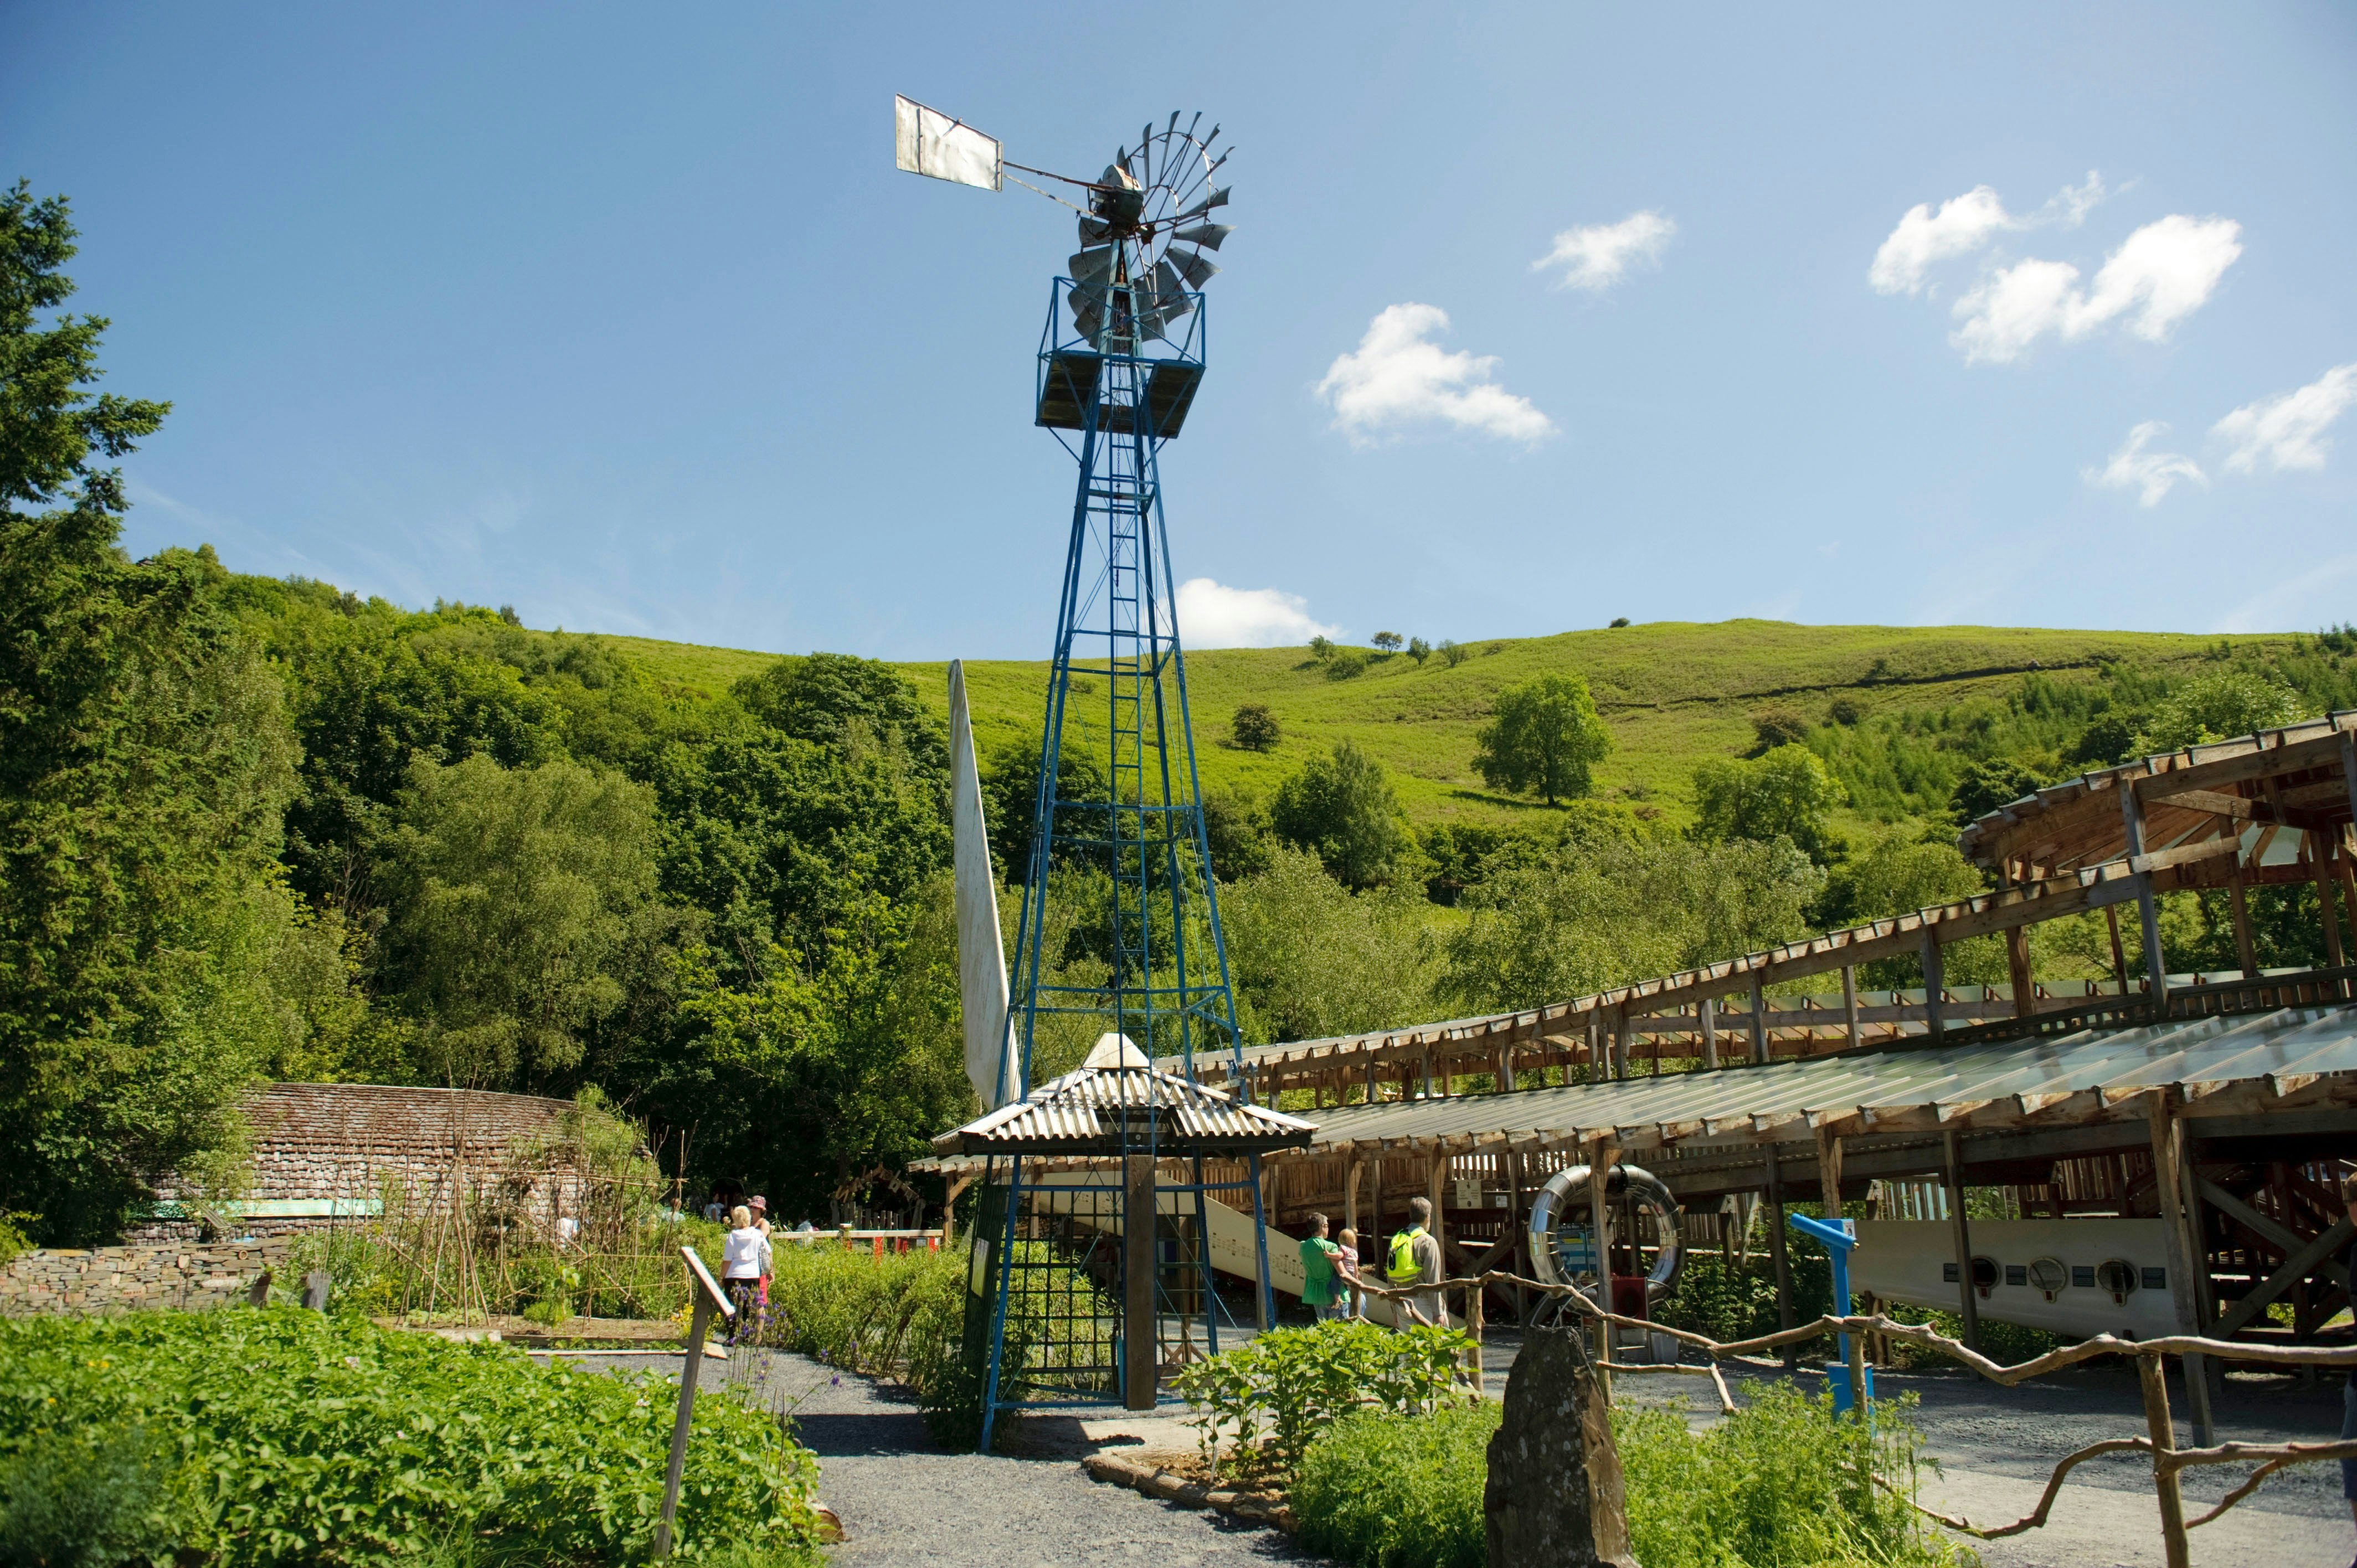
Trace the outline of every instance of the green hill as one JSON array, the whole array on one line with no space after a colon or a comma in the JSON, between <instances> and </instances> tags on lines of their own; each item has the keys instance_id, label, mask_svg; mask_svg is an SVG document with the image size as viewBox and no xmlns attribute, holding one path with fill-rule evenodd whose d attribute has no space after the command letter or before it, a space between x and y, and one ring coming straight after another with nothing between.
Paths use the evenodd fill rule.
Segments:
<instances>
[{"instance_id":1,"label":"green hill","mask_svg":"<svg viewBox=\"0 0 2357 1568\"><path fill-rule=\"evenodd\" d=\"M1415 821L1526 822L1543 807L1489 792L1470 768L1476 736L1499 689L1549 669L1585 675L1617 743L1598 771L1598 794L1682 820L1694 766L1752 748L1755 714L1783 709L1814 728L1810 739L1852 788L1855 817L1893 819L1940 808L1957 773L1982 757L2024 755L2050 772L2069 768L2068 746L2094 714L2147 700L2222 659L2266 667L2325 702L2349 683L2350 660L2298 633L2224 640L2196 635L1990 628L1808 627L1781 622L1741 620L1707 624L1670 622L1475 643L1460 664L1380 655L1359 676L1334 681L1306 649L1205 650L1187 660L1199 755L1206 788L1265 794L1307 755L1349 736L1394 771L1402 803ZM1037 734L1047 667L1044 661L980 660L966 667L982 752ZM765 654L615 638L662 680L712 692L767 660ZM1267 704L1282 725L1283 742L1271 753L1245 752L1228 744L1229 717L1244 702ZM929 700L946 708L946 664L903 665Z\"/></svg>"}]
</instances>

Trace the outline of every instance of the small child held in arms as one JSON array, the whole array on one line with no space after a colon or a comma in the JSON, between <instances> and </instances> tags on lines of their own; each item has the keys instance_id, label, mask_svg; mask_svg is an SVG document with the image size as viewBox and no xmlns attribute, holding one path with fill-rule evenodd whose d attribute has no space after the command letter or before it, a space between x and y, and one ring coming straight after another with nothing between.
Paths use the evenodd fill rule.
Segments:
<instances>
[{"instance_id":1,"label":"small child held in arms","mask_svg":"<svg viewBox=\"0 0 2357 1568\"><path fill-rule=\"evenodd\" d=\"M1339 1249L1334 1269L1348 1286L1342 1304L1342 1316L1349 1318L1364 1317L1364 1299L1361 1291L1360 1261L1355 1229L1345 1228L1339 1232Z\"/></svg>"}]
</instances>

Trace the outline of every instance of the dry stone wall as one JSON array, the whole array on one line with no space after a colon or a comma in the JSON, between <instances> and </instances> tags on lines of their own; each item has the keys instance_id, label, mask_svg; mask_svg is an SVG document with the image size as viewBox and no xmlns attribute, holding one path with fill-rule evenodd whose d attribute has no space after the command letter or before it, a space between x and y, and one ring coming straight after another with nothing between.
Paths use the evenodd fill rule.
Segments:
<instances>
[{"instance_id":1,"label":"dry stone wall","mask_svg":"<svg viewBox=\"0 0 2357 1568\"><path fill-rule=\"evenodd\" d=\"M204 1244L135 1245L82 1250L37 1249L17 1255L0 1273L0 1316L100 1316L142 1309L199 1309L243 1302L252 1284L265 1269L281 1270L290 1242L279 1239Z\"/></svg>"}]
</instances>

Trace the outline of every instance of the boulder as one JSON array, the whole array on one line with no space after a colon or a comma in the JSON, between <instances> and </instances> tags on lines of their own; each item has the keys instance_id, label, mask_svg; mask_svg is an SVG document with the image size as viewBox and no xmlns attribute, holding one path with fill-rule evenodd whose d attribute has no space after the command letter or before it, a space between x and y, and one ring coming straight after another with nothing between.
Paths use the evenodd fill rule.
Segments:
<instances>
[{"instance_id":1,"label":"boulder","mask_svg":"<svg viewBox=\"0 0 2357 1568\"><path fill-rule=\"evenodd\" d=\"M1609 1407L1577 1329L1534 1328L1526 1336L1507 1382L1501 1427L1489 1443L1485 1505L1488 1563L1494 1568L1639 1568L1628 1539L1623 1475L1609 1425Z\"/></svg>"}]
</instances>

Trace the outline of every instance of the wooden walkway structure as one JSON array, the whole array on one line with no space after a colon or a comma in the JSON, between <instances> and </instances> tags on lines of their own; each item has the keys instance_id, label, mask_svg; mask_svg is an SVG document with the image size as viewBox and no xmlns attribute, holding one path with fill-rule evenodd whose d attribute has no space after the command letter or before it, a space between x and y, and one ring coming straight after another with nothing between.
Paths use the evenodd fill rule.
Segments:
<instances>
[{"instance_id":1,"label":"wooden walkway structure","mask_svg":"<svg viewBox=\"0 0 2357 1568\"><path fill-rule=\"evenodd\" d=\"M2026 1215L2138 1214L2168 1221L2170 1290L2181 1332L2277 1343L2313 1341L2350 1297L2333 1256L2353 1235L2328 1178L2357 1152L2357 943L2341 927L2357 908L2357 713L2098 770L2012 803L1965 829L1959 848L2001 878L1993 892L1537 1009L1247 1051L1244 1067L1264 1100L1308 1091L1319 1130L1309 1149L1269 1161L1267 1204L1276 1224L1318 1208L1377 1235L1419 1194L1436 1202L1448 1255L1470 1272L1530 1264L1520 1219L1531 1191L1561 1165L1641 1157L1691 1208L1715 1197L1762 1203L1787 1322L1792 1309L1780 1208L1792 1197L1854 1207L1882 1184L1933 1182L1947 1192L1962 1282L1973 1277L1964 1186L2011 1186ZM2245 897L2250 887L2296 884L2317 889L2328 962L2314 970L2260 971ZM2241 965L2227 973L2169 971L2156 899L2174 890L2228 891ZM2029 926L2098 909L2109 917L2115 972L2109 983L2040 984L2030 969ZM1943 950L1969 937L2004 936L2013 983L1958 992L1942 984ZM1857 966L1900 954L1917 957L1929 983L1914 993L1860 993ZM1819 974L1839 976L1840 993L1783 1000L1766 988ZM2121 918L2135 920L2144 963L2128 973ZM2207 1385L2197 1379L2193 1416L2207 1430ZM1975 1324L1974 1291L1960 1283L1960 1315Z\"/></svg>"}]
</instances>

